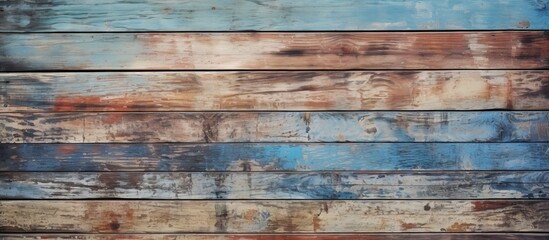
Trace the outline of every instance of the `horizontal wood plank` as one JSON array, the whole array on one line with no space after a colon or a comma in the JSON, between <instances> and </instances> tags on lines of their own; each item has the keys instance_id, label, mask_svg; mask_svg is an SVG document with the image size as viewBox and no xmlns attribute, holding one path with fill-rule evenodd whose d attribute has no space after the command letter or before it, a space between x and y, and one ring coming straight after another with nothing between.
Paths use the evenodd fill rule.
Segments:
<instances>
[{"instance_id":1,"label":"horizontal wood plank","mask_svg":"<svg viewBox=\"0 0 549 240\"><path fill-rule=\"evenodd\" d=\"M0 143L58 143L159 142L373 142L377 141L390 142L528 142L549 141L549 112L532 111L526 112L509 112L492 111L488 112L277 112L197 113L164 112L151 114L147 112L87 113L8 113L0 115Z\"/></svg>"},{"instance_id":2,"label":"horizontal wood plank","mask_svg":"<svg viewBox=\"0 0 549 240\"><path fill-rule=\"evenodd\" d=\"M168 173L115 172L45 173L35 172L23 173L0 173L0 199L99 199L103 198L114 199L275 199L469 199L542 198L549 199L549 171L523 172L447 172L425 173L418 172L410 173L371 173L330 171L321 173L225 173L221 172L203 173L172 172Z\"/></svg>"},{"instance_id":3,"label":"horizontal wood plank","mask_svg":"<svg viewBox=\"0 0 549 240\"><path fill-rule=\"evenodd\" d=\"M458 200L446 201L440 200L434 201L418 200L410 201L382 200L360 201L273 201L60 201L56 201L0 201L0 230L4 232L28 232L135 233L189 233L193 232L242 233L277 233L292 232L297 233L380 232L499 232L508 231L525 232L530 231L547 232L549 228L549 201L510 201L480 200L474 201Z\"/></svg>"},{"instance_id":4,"label":"horizontal wood plank","mask_svg":"<svg viewBox=\"0 0 549 240\"><path fill-rule=\"evenodd\" d=\"M146 240L160 239L163 240L461 240L465 239L470 240L546 240L549 236L549 234L539 233L446 233L442 234L438 233L416 233L364 234L282 234L217 234L4 234L0 233L0 239L6 240L33 239L74 239L97 240L125 240L129 239Z\"/></svg>"},{"instance_id":5,"label":"horizontal wood plank","mask_svg":"<svg viewBox=\"0 0 549 240\"><path fill-rule=\"evenodd\" d=\"M319 143L309 144L265 143L261 144L239 143L226 143L222 144L0 144L0 171L10 172L17 171L150 171L160 172L171 171L318 171L343 170L370 171L424 170L549 170L549 143L375 143Z\"/></svg>"},{"instance_id":6,"label":"horizontal wood plank","mask_svg":"<svg viewBox=\"0 0 549 240\"><path fill-rule=\"evenodd\" d=\"M267 72L124 72L102 73L98 72L78 73L16 73L0 74L0 112L73 111L153 111L272 110L460 110L490 109L529 110L549 110L549 71L344 71L305 71Z\"/></svg>"},{"instance_id":7,"label":"horizontal wood plank","mask_svg":"<svg viewBox=\"0 0 549 240\"><path fill-rule=\"evenodd\" d=\"M151 0L132 1L114 0L90 0L70 1L60 0L38 1L11 0L0 2L0 31L20 31L24 32L41 31L214 31L259 30L418 30L473 29L481 30L488 29L549 29L549 15L545 1L532 1L510 0L503 1L459 0L448 1L426 0L399 1L394 0L345 1L319 0L312 4L305 0L243 1L239 0L217 1L188 1L166 0L159 2Z\"/></svg>"},{"instance_id":8,"label":"horizontal wood plank","mask_svg":"<svg viewBox=\"0 0 549 240\"><path fill-rule=\"evenodd\" d=\"M0 34L0 71L79 70L178 70L276 69L280 70L289 69L428 69L536 69L549 68L549 33L545 31L516 31L494 32L342 32L320 33L316 32L288 33L101 33L75 34Z\"/></svg>"}]
</instances>

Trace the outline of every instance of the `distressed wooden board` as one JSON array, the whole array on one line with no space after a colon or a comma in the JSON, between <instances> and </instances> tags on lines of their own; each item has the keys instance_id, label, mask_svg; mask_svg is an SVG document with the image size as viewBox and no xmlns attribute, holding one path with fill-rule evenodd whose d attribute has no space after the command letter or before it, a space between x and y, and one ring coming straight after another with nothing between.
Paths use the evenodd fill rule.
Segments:
<instances>
[{"instance_id":1,"label":"distressed wooden board","mask_svg":"<svg viewBox=\"0 0 549 240\"><path fill-rule=\"evenodd\" d=\"M332 234L230 234L232 235L224 234L4 234L0 233L0 239L4 240L35 239L67 239L104 240L125 240L130 239L151 240L155 239L168 240L412 240L461 240L465 239L470 240L492 240L496 239L505 240L546 240L549 236L548 234L540 233L446 233L442 234L438 233L406 233L401 234L397 233L383 234L340 234L336 235Z\"/></svg>"},{"instance_id":2,"label":"distressed wooden board","mask_svg":"<svg viewBox=\"0 0 549 240\"><path fill-rule=\"evenodd\" d=\"M171 0L159 2L151 0L132 1L114 0L91 0L71 1L61 0L39 1L10 0L0 3L0 31L161 31L213 31L256 30L405 30L486 29L549 29L549 21L548 4L546 0L509 0L503 1L463 0L442 1L438 0L408 1L388 0L346 1L322 0L311 3L305 0L247 1L241 0L217 1L183 1Z\"/></svg>"},{"instance_id":3,"label":"distressed wooden board","mask_svg":"<svg viewBox=\"0 0 549 240\"><path fill-rule=\"evenodd\" d=\"M369 173L332 171L321 173L226 173L221 172L201 173L172 172L168 173L111 172L49 173L30 172L26 173L0 173L0 199L99 199L104 198L113 199L117 198L122 199L469 199L542 198L549 199L549 171L521 172L447 172L425 173L420 172L406 173Z\"/></svg>"},{"instance_id":4,"label":"distressed wooden board","mask_svg":"<svg viewBox=\"0 0 549 240\"><path fill-rule=\"evenodd\" d=\"M489 112L277 112L190 113L172 112L150 113L146 112L86 113L5 113L0 116L0 143L54 143L161 142L372 142L376 141L393 142L528 142L549 141L549 112L540 111L512 112L491 111Z\"/></svg>"},{"instance_id":5,"label":"distressed wooden board","mask_svg":"<svg viewBox=\"0 0 549 240\"><path fill-rule=\"evenodd\" d=\"M238 143L226 143L222 144L0 144L0 171L10 172L17 171L151 171L159 172L170 171L326 171L332 170L381 171L410 170L549 170L549 143L375 143L324 143L304 144L268 143L260 144Z\"/></svg>"},{"instance_id":6,"label":"distressed wooden board","mask_svg":"<svg viewBox=\"0 0 549 240\"><path fill-rule=\"evenodd\" d=\"M516 31L494 32L374 32L242 33L99 33L69 34L65 33L49 34L0 34L0 71L71 70L139 70L230 69L348 69L499 69L503 68L524 69L534 69L549 68L549 31Z\"/></svg>"},{"instance_id":7,"label":"distressed wooden board","mask_svg":"<svg viewBox=\"0 0 549 240\"><path fill-rule=\"evenodd\" d=\"M21 232L142 233L189 233L193 232L242 233L277 233L292 232L297 233L380 232L501 232L506 231L525 232L529 231L544 232L549 231L549 201L525 201L511 200L505 201L483 200L472 201L460 200L445 201L441 200L431 201L422 200L406 201L391 200L351 201L313 201L307 200L293 201L121 201L0 201L0 230L4 232Z\"/></svg>"},{"instance_id":8,"label":"distressed wooden board","mask_svg":"<svg viewBox=\"0 0 549 240\"><path fill-rule=\"evenodd\" d=\"M345 72L305 71L267 72L125 72L105 73L101 72L73 73L16 73L0 74L0 112L53 111L177 111L232 110L419 110L441 110L504 109L527 110L549 110L549 71L357 71Z\"/></svg>"}]
</instances>

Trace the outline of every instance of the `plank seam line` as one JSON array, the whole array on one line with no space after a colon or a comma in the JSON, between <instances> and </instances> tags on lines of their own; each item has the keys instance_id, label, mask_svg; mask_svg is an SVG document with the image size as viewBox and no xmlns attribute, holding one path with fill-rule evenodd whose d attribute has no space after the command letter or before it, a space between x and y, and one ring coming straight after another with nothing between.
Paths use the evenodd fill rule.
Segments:
<instances>
[{"instance_id":1,"label":"plank seam line","mask_svg":"<svg viewBox=\"0 0 549 240\"><path fill-rule=\"evenodd\" d=\"M225 113L229 114L238 113L250 113L254 114L261 113L267 114L286 113L304 113L309 112L330 114L335 113L339 114L348 112L351 113L367 113L374 112L394 113L407 112L438 113L451 112L468 113L491 112L513 113L530 112L549 113L549 110L517 110L495 109L479 109L477 110L281 110L277 111L265 110L224 110L206 111L202 110L192 111L41 111L19 112L18 111L12 112L0 112L0 114L40 114L47 115L66 114L83 115L90 113L88 115L118 113L125 113L130 114L134 113L143 114L166 113L194 114L205 113L217 113L221 114Z\"/></svg>"},{"instance_id":2,"label":"plank seam line","mask_svg":"<svg viewBox=\"0 0 549 240\"><path fill-rule=\"evenodd\" d=\"M364 69L358 68L334 69L316 69L312 68L302 69L253 69L249 68L235 69L152 69L154 70L146 69L79 69L65 70L53 69L49 70L47 69L27 70L6 70L0 71L0 74L5 73L68 73L91 72L126 72L130 73L137 72L329 72L367 71L394 71L392 72L401 71L502 71L506 70L511 71L540 71L549 70L548 66L539 68L438 68L434 69L430 68L429 69L421 68L389 68L391 69L381 68Z\"/></svg>"},{"instance_id":3,"label":"plank seam line","mask_svg":"<svg viewBox=\"0 0 549 240\"><path fill-rule=\"evenodd\" d=\"M420 174L450 174L457 175L467 173L474 173L491 174L504 173L508 174L509 172L518 173L530 173L534 172L545 173L549 173L549 169L543 170L534 170L385 170L323 170L305 171L301 170L297 171L288 170L268 171L180 171L176 170L164 171L155 171L157 170L149 171L150 170L144 171L2 171L0 173L36 173L40 174L45 173L133 173L137 174L154 173L214 173L239 174L257 173L268 174L316 174L339 173L369 174L373 175L377 174L381 175ZM539 183L537 182L524 182L527 183Z\"/></svg>"},{"instance_id":4,"label":"plank seam line","mask_svg":"<svg viewBox=\"0 0 549 240\"><path fill-rule=\"evenodd\" d=\"M0 30L0 35L3 34L115 34L126 33L130 34L145 33L161 34L162 33L216 33L229 34L252 33L398 33L402 32L407 33L450 33L459 32L468 33L491 32L547 32L549 29L537 28L522 29L516 28L500 28L498 29L451 29L429 30L423 30L419 29L413 30L408 29L394 30L371 30L367 29L351 30L336 30L332 29L316 30L255 30L251 29L239 30L215 30L203 31L195 30L173 31L157 31L153 30L141 31L4 31Z\"/></svg>"},{"instance_id":5,"label":"plank seam line","mask_svg":"<svg viewBox=\"0 0 549 240\"><path fill-rule=\"evenodd\" d=\"M225 113L229 114L236 113L268 113L266 114L275 113L304 113L308 112L315 113L374 113L378 112L391 113L400 113L398 112L413 113L417 112L426 113L432 112L437 113L451 112L468 113L491 112L513 113L514 112L545 112L549 113L549 108L545 109L514 109L493 108L489 109L479 109L449 110L335 110L331 109L323 110L268 110L187 110L183 111L175 110L177 111L163 110L153 111L149 110L145 111L91 111L87 110L77 111L0 111L0 115L5 114L84 114L88 113L93 114L126 113L126 114L139 113L145 113L149 114L160 113L180 113L184 114L189 113L189 114L210 113ZM110 105L106 104L104 105L107 107Z\"/></svg>"},{"instance_id":6,"label":"plank seam line","mask_svg":"<svg viewBox=\"0 0 549 240\"><path fill-rule=\"evenodd\" d=\"M264 141L260 142L246 141L222 142L217 142L213 141L207 142L203 141L199 142L173 142L159 141L155 142L145 141L127 141L123 142L119 141L111 142L103 142L105 141L97 142L45 142L0 142L0 145L5 144L245 144L260 144L258 143L267 144L311 144L322 143L329 144L359 144L390 143L394 144L397 143L416 143L420 144L439 143L452 143L456 144L461 143L467 143L482 144L489 143L498 144L496 143L505 144L521 144L519 143L545 144L549 143L549 141L484 141L478 142L470 141L466 142L446 141L413 142L409 141L389 142L391 141L348 141L344 142L330 141L313 141L309 142L293 141L282 141L278 142Z\"/></svg>"},{"instance_id":7,"label":"plank seam line","mask_svg":"<svg viewBox=\"0 0 549 240\"><path fill-rule=\"evenodd\" d=\"M398 235L447 235L496 235L506 236L508 232L365 232L360 235L383 235L387 236ZM312 236L321 235L356 236L355 232L348 232L326 233L321 232L317 233L294 233L290 232L286 233L267 233L269 232L261 233L218 233L206 232L199 235L211 235L215 236L220 235L229 235L252 236L260 235L263 236ZM108 233L103 232L91 233L78 233L64 232L58 233L47 231L49 232L25 233L9 233L1 232L0 236L12 236L36 234L47 235L127 235L128 233ZM184 235L187 233L175 233L171 232L169 233L130 233L128 234L137 235ZM530 232L514 232L515 234L524 235L535 235L544 236L548 234L548 232L540 232L532 231Z\"/></svg>"},{"instance_id":8,"label":"plank seam line","mask_svg":"<svg viewBox=\"0 0 549 240\"><path fill-rule=\"evenodd\" d=\"M501 235L516 234L535 234L543 236L549 235L549 230L547 231L494 231L472 232L412 232L414 233L406 232L329 232L324 232L318 233L294 231L285 233L281 232L277 233L273 232L216 232L218 233L193 231L189 232L176 231L170 232L156 232L152 233L142 232L101 232L94 233L74 231L46 231L42 232L38 231L12 232L6 233L4 232L0 233L0 236L7 235L28 235L37 234L60 235L70 235L74 234L83 235L157 235L210 235L214 236L219 235L273 235L277 236L282 235L313 235L311 236L320 235L392 235L396 234L409 235L431 234L435 235L443 235L445 236L450 234L461 235L465 234L468 235L476 234L474 235L495 234Z\"/></svg>"},{"instance_id":9,"label":"plank seam line","mask_svg":"<svg viewBox=\"0 0 549 240\"><path fill-rule=\"evenodd\" d=\"M287 198L265 199L242 199L238 198L230 199L172 199L160 198L156 199L148 198L91 198L87 199L81 198L57 199L39 199L17 198L4 199L0 199L0 203L5 202L85 202L136 202L134 203L143 202L208 202L216 203L225 202L262 202L266 201L275 202L328 202L366 202L370 201L385 202L408 202L419 201L423 202L434 201L448 202L453 201L464 201L469 202L480 201L503 202L548 202L547 198L472 198L468 199L464 198L449 198L443 199L439 198L419 199L385 199L381 198L361 199L293 199Z\"/></svg>"}]
</instances>

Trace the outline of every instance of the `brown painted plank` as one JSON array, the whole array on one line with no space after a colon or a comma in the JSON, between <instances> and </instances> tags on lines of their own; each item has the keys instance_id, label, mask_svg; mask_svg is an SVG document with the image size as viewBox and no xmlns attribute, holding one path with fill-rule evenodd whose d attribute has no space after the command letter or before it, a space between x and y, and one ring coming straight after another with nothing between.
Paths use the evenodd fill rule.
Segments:
<instances>
[{"instance_id":1,"label":"brown painted plank","mask_svg":"<svg viewBox=\"0 0 549 240\"><path fill-rule=\"evenodd\" d=\"M52 143L56 142L73 143L125 142L357 142L372 142L376 141L399 142L526 142L549 141L549 112L528 111L524 112L492 111L488 112L273 112L197 113L164 112L158 113L136 112L100 113L8 113L0 115L0 143Z\"/></svg>"},{"instance_id":2,"label":"brown painted plank","mask_svg":"<svg viewBox=\"0 0 549 240\"><path fill-rule=\"evenodd\" d=\"M467 199L543 198L549 199L549 171L510 172L418 172L398 173L390 172L374 173L332 171L331 172L293 173L270 173L258 172L248 173L198 172L194 173L182 172L159 173L121 172L97 172L63 173L41 172L15 173L0 173L0 199L100 199L104 198L133 199L330 199Z\"/></svg>"},{"instance_id":3,"label":"brown painted plank","mask_svg":"<svg viewBox=\"0 0 549 240\"><path fill-rule=\"evenodd\" d=\"M494 31L490 32L393 32L271 33L96 33L71 34L63 33L41 34L0 34L0 71L57 70L132 70L237 69L380 69L535 69L549 68L549 35L547 31Z\"/></svg>"},{"instance_id":4,"label":"brown painted plank","mask_svg":"<svg viewBox=\"0 0 549 240\"><path fill-rule=\"evenodd\" d=\"M526 232L530 231L543 232L549 231L549 201L497 201L493 200L471 201L459 200L445 201L441 200L433 201L417 200L411 201L381 200L361 201L285 201L268 200L264 201L0 201L0 232L26 232L137 233L189 233L193 232L240 233L275 233L293 232L297 233L378 232L502 232L509 231Z\"/></svg>"},{"instance_id":5,"label":"brown painted plank","mask_svg":"<svg viewBox=\"0 0 549 240\"><path fill-rule=\"evenodd\" d=\"M238 234L186 234L91 234L4 234L0 233L0 239L5 240L36 239L74 239L97 240L126 240L130 239L147 240L157 239L166 240L465 240L545 240L549 238L549 234L537 233L446 233L442 234L438 233L409 233L403 234L399 233L381 234L340 234L336 235L332 234Z\"/></svg>"},{"instance_id":6,"label":"brown painted plank","mask_svg":"<svg viewBox=\"0 0 549 240\"><path fill-rule=\"evenodd\" d=\"M331 71L235 72L127 72L105 73L95 72L79 73L18 73L0 74L0 112L73 111L177 111L232 110L417 110L462 110L487 109L549 110L549 71L480 71Z\"/></svg>"}]
</instances>

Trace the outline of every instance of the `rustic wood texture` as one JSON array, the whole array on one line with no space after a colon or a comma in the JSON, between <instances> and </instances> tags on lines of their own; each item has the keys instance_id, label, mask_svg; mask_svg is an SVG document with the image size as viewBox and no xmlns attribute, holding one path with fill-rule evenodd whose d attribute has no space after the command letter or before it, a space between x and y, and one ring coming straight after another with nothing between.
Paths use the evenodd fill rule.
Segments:
<instances>
[{"instance_id":1,"label":"rustic wood texture","mask_svg":"<svg viewBox=\"0 0 549 240\"><path fill-rule=\"evenodd\" d=\"M180 233L203 232L230 233L292 232L299 233L376 232L471 232L486 231L495 232L514 231L518 232L525 231L547 232L549 228L549 201L509 201L480 200L474 201L459 200L447 201L440 200L432 201L421 200L407 201L390 200L352 201L312 201L308 200L294 201L131 201L58 201L0 201L0 230L4 232L29 232L134 233Z\"/></svg>"},{"instance_id":2,"label":"rustic wood texture","mask_svg":"<svg viewBox=\"0 0 549 240\"><path fill-rule=\"evenodd\" d=\"M152 171L156 172L177 171L323 171L337 170L374 171L415 170L539 170L544 171L549 170L549 143L374 143L331 143L297 144L273 143L254 144L244 143L225 143L223 144L0 144L0 171L8 172L19 171L61 171L65 172L78 171Z\"/></svg>"},{"instance_id":3,"label":"rustic wood texture","mask_svg":"<svg viewBox=\"0 0 549 240\"><path fill-rule=\"evenodd\" d=\"M4 234L0 233L0 239L5 240L36 239L74 239L97 240L125 240L129 239L150 240L154 239L169 240L465 240L546 240L549 236L549 234L539 233L446 233L442 234L438 233L409 233L401 234L397 233L383 234L340 234L336 235L332 234L230 234L232 235L224 234L160 234L46 234Z\"/></svg>"},{"instance_id":4,"label":"rustic wood texture","mask_svg":"<svg viewBox=\"0 0 549 240\"><path fill-rule=\"evenodd\" d=\"M155 113L140 112L94 113L7 113L2 115L0 119L0 141L4 143L68 143L147 142L374 142L378 141L391 142L533 142L549 140L549 112L530 111L526 112L508 112L492 111L490 112L280 112L192 113L167 112Z\"/></svg>"},{"instance_id":5,"label":"rustic wood texture","mask_svg":"<svg viewBox=\"0 0 549 240\"><path fill-rule=\"evenodd\" d=\"M294 71L282 72L175 72L55 73L18 73L0 74L0 112L73 111L196 111L229 110L421 110L445 110L504 109L527 110L549 110L549 71L340 71L334 72Z\"/></svg>"},{"instance_id":6,"label":"rustic wood texture","mask_svg":"<svg viewBox=\"0 0 549 240\"><path fill-rule=\"evenodd\" d=\"M98 199L102 198L139 199L295 199L472 199L539 198L549 199L549 171L523 172L447 172L425 173L420 172L406 173L369 173L332 171L321 173L225 173L221 172L203 173L184 173L180 172L160 173L121 172L83 173L55 173L51 172L41 173L34 172L24 173L0 173L0 199Z\"/></svg>"},{"instance_id":7,"label":"rustic wood texture","mask_svg":"<svg viewBox=\"0 0 549 240\"><path fill-rule=\"evenodd\" d=\"M347 69L499 69L503 68L522 69L536 69L549 68L549 31L494 31L492 32L412 32L408 33L396 32L264 33L102 33L76 34L67 33L49 34L0 34L0 71L73 70L133 70L252 69Z\"/></svg>"},{"instance_id":8,"label":"rustic wood texture","mask_svg":"<svg viewBox=\"0 0 549 240\"><path fill-rule=\"evenodd\" d=\"M366 0L362 1L300 0L155 1L151 0L0 0L0 239L101 239L262 240L507 239L549 239L549 0Z\"/></svg>"},{"instance_id":9,"label":"rustic wood texture","mask_svg":"<svg viewBox=\"0 0 549 240\"><path fill-rule=\"evenodd\" d=\"M372 1L347 1L319 0L312 3L306 0L245 1L241 0L215 1L184 1L170 0L159 2L151 0L132 1L114 0L86 0L74 1L60 0L38 1L9 0L0 2L0 31L19 31L23 32L42 31L52 32L57 31L224 31L247 30L397 30L494 29L549 29L547 2L543 0L508 0L504 1L458 0L447 1L433 0L422 0L402 1L394 0Z\"/></svg>"}]
</instances>

